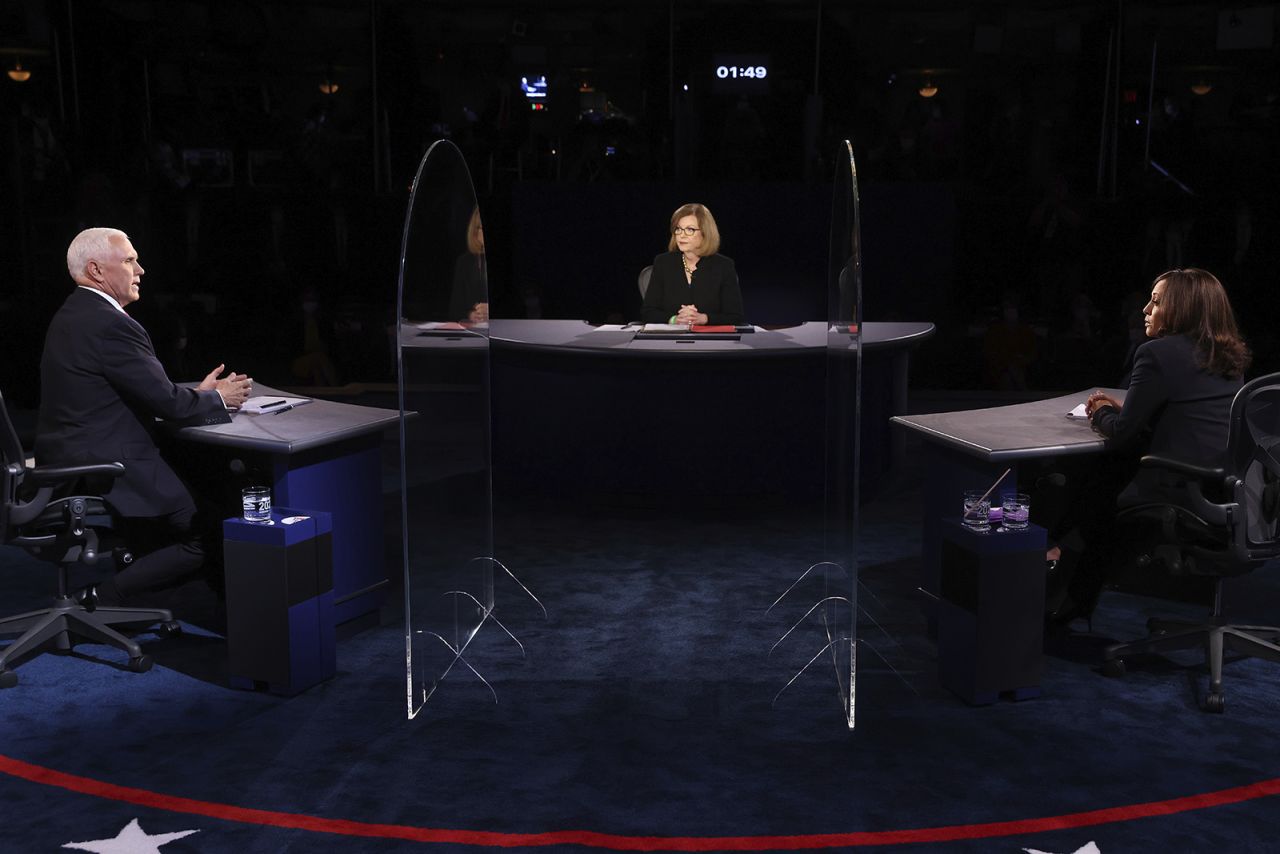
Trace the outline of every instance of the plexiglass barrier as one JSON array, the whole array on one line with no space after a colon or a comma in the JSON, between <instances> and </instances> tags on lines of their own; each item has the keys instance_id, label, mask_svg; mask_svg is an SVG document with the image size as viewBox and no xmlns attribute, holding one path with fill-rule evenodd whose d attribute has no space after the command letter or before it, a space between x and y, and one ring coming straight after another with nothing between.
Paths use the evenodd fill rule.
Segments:
<instances>
[{"instance_id":1,"label":"plexiglass barrier","mask_svg":"<svg viewBox=\"0 0 1280 854\"><path fill-rule=\"evenodd\" d=\"M827 288L828 292L823 543L823 552L769 607L786 628L771 651L771 656L784 646L798 667L774 697L775 705L795 682L810 673L810 678L830 679L848 728L855 726L859 584L858 544L860 459L862 286L859 205L856 169L850 144L846 140L839 151L833 191Z\"/></svg>"},{"instance_id":2,"label":"plexiglass barrier","mask_svg":"<svg viewBox=\"0 0 1280 854\"><path fill-rule=\"evenodd\" d=\"M855 727L860 578L858 535L860 520L860 482L862 391L862 274L860 205L856 166L851 146L846 140L837 158L833 194L828 279L827 400L827 434L825 506L825 560L831 597L824 613L831 645L828 656L832 662L838 692L849 729ZM848 601L839 601L842 593Z\"/></svg>"},{"instance_id":3,"label":"plexiglass barrier","mask_svg":"<svg viewBox=\"0 0 1280 854\"><path fill-rule=\"evenodd\" d=\"M460 151L450 142L435 142L422 159L410 195L403 234L398 303L398 377L401 413L401 469L408 715L414 717L447 677L463 678L494 691L471 655L481 630L498 635L518 654L524 650L495 616L495 578L509 575L493 554L490 434L490 376L487 280L483 225L469 173Z\"/></svg>"}]
</instances>

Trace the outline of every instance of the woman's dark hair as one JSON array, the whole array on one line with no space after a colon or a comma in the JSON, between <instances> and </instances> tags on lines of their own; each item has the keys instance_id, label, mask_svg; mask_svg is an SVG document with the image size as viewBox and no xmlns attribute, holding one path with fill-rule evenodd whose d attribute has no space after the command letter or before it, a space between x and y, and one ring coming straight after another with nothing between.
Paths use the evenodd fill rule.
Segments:
<instances>
[{"instance_id":1,"label":"woman's dark hair","mask_svg":"<svg viewBox=\"0 0 1280 854\"><path fill-rule=\"evenodd\" d=\"M1152 285L1165 282L1161 298L1161 335L1187 335L1194 343L1203 367L1211 373L1231 378L1241 378L1250 365L1252 354L1239 333L1235 317L1223 285L1213 274L1198 268L1168 270L1156 278Z\"/></svg>"}]
</instances>

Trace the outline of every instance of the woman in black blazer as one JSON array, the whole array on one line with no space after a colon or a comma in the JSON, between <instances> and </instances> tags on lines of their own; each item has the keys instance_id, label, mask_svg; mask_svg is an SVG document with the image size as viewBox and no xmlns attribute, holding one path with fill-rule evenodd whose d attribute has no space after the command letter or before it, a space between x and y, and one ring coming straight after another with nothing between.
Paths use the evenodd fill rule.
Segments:
<instances>
[{"instance_id":1,"label":"woman in black blazer","mask_svg":"<svg viewBox=\"0 0 1280 854\"><path fill-rule=\"evenodd\" d=\"M669 251L655 257L650 280L642 305L642 320L647 323L665 323L700 325L743 324L744 316L741 293L734 263L726 256L718 254L720 236L712 213L702 204L685 204L671 215Z\"/></svg>"},{"instance_id":2,"label":"woman in black blazer","mask_svg":"<svg viewBox=\"0 0 1280 854\"><path fill-rule=\"evenodd\" d=\"M1197 268L1171 270L1156 278L1143 313L1147 341L1137 348L1125 402L1098 391L1087 399L1086 408L1093 428L1108 439L1108 446L1130 452L1136 445L1146 452L1205 467L1224 465L1231 405L1252 357L1240 334L1224 288L1215 275ZM1089 612L1106 581L1106 558L1116 534L1110 523L1114 509L1150 502L1177 502L1182 490L1176 479L1155 469L1140 469L1116 495L1089 495L1083 500L1096 509L1086 513L1073 542L1087 545L1090 559L1070 553L1064 538L1063 561L1077 566L1063 566L1056 583L1058 603L1049 603L1062 620Z\"/></svg>"}]
</instances>

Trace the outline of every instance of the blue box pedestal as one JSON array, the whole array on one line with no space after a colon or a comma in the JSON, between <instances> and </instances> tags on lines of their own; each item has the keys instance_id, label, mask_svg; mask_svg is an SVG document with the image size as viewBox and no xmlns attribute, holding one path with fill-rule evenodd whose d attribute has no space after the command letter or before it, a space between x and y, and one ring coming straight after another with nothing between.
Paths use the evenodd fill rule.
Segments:
<instances>
[{"instance_id":1,"label":"blue box pedestal","mask_svg":"<svg viewBox=\"0 0 1280 854\"><path fill-rule=\"evenodd\" d=\"M253 690L264 688L272 693L294 695L333 676L336 671L331 519L328 513L275 507L271 523L251 523L237 517L224 520L224 554L229 670L231 687ZM287 524L282 521L295 517L306 517Z\"/></svg>"},{"instance_id":2,"label":"blue box pedestal","mask_svg":"<svg viewBox=\"0 0 1280 854\"><path fill-rule=\"evenodd\" d=\"M990 533L974 533L955 520L942 521L940 597L938 604L938 673L942 685L972 705L992 704L1003 694L1018 700L1039 696L1043 664L1046 530L1033 524L1021 531L1002 530L994 525Z\"/></svg>"}]
</instances>

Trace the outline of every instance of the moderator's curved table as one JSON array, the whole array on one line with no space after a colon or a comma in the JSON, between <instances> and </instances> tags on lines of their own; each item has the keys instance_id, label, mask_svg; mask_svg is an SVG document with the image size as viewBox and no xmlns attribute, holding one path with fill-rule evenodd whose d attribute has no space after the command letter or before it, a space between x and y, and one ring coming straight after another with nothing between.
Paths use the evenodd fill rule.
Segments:
<instances>
[{"instance_id":1,"label":"moderator's curved table","mask_svg":"<svg viewBox=\"0 0 1280 854\"><path fill-rule=\"evenodd\" d=\"M737 341L712 338L693 333L674 339L647 339L636 335L636 329L613 325L593 326L581 320L492 320L489 333L494 346L536 352L548 351L604 355L685 358L689 354L709 358L748 358L824 352L828 346L827 323L809 322L795 326L741 334ZM934 324L926 322L866 322L860 344L869 352L906 352L934 334Z\"/></svg>"},{"instance_id":2,"label":"moderator's curved table","mask_svg":"<svg viewBox=\"0 0 1280 854\"><path fill-rule=\"evenodd\" d=\"M658 490L781 494L803 481L802 489L821 489L828 325L822 322L742 334L736 341L688 335L675 340L638 339L633 328L593 326L579 320L493 320L491 324L495 479L512 485L511 473L519 468L523 485L630 493ZM865 323L860 343L864 353L863 377L865 473L892 458L889 415L905 411L910 350L933 334L931 323Z\"/></svg>"}]
</instances>

